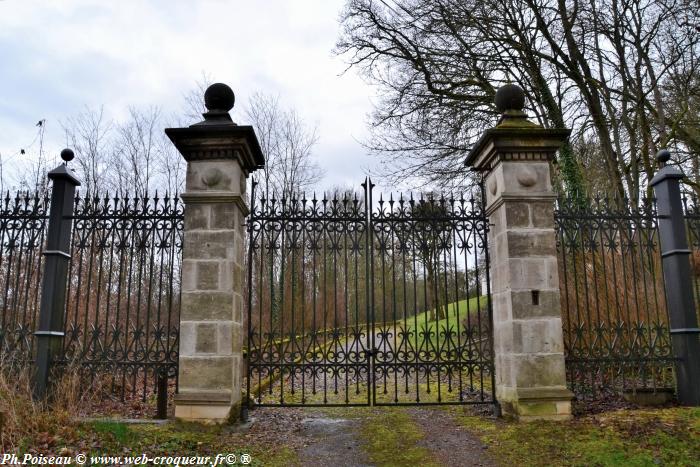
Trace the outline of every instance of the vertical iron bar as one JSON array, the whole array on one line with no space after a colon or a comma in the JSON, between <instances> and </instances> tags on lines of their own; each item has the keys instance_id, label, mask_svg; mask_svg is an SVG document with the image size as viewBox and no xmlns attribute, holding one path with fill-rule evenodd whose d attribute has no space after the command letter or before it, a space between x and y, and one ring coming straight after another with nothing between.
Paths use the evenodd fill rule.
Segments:
<instances>
[{"instance_id":1,"label":"vertical iron bar","mask_svg":"<svg viewBox=\"0 0 700 467\"><path fill-rule=\"evenodd\" d=\"M292 362L298 361L295 354L298 346L296 327L295 305L297 300L296 293L296 283L297 277L296 272L296 264L297 256L296 251L298 238L297 237L297 222L294 217L297 201L294 195L290 202L289 210L290 216L291 256L290 297L289 299L291 308L290 331L290 341L289 346L291 353L291 358ZM291 395L295 394L297 370L296 365L290 368ZM300 365L303 362L299 361Z\"/></svg>"},{"instance_id":2,"label":"vertical iron bar","mask_svg":"<svg viewBox=\"0 0 700 467\"><path fill-rule=\"evenodd\" d=\"M454 300L453 309L455 313L456 346L453 351L455 368L458 372L458 397L460 402L464 401L463 392L463 362L461 348L461 340L460 303L459 282L458 271L458 230L459 224L463 224L463 220L459 214L463 214L463 200L460 196L459 202L451 198L451 215L453 223L451 235L452 243L452 254L454 282ZM467 277L467 266L465 261L465 277ZM459 203L459 207L455 207L455 202Z\"/></svg>"},{"instance_id":3,"label":"vertical iron bar","mask_svg":"<svg viewBox=\"0 0 700 467\"><path fill-rule=\"evenodd\" d=\"M300 364L302 365L301 372L301 402L303 405L306 401L306 373L309 363L307 348L306 312L307 308L306 291L306 262L307 258L305 253L306 249L306 228L307 224L306 217L306 206L307 202L305 194L302 194L302 199L300 205L300 220L299 220L301 235L300 249L301 271L301 347Z\"/></svg>"},{"instance_id":4,"label":"vertical iron bar","mask_svg":"<svg viewBox=\"0 0 700 467\"><path fill-rule=\"evenodd\" d=\"M323 403L328 404L327 393L328 374L327 345L328 315L327 317L328 307L328 253L327 253L330 234L329 230L329 226L327 206L327 197L325 192L322 201L322 269L322 308L323 326L322 330L323 338L323 345L321 349L322 358L321 362L323 378Z\"/></svg>"},{"instance_id":5,"label":"vertical iron bar","mask_svg":"<svg viewBox=\"0 0 700 467\"><path fill-rule=\"evenodd\" d=\"M286 240L285 231L286 225L285 221L287 213L286 208L286 200L283 193L281 201L281 214L278 221L279 225L280 245L279 286L279 305L277 309L278 314L280 334L279 335L279 372L280 394L280 403L284 406L284 374L286 361L284 320L285 310L284 302L285 298L284 288L285 290L285 244ZM290 358L290 371L293 371L293 359Z\"/></svg>"},{"instance_id":6,"label":"vertical iron bar","mask_svg":"<svg viewBox=\"0 0 700 467\"><path fill-rule=\"evenodd\" d=\"M405 226L410 225L402 218L403 222L400 229L401 238L404 244L400 245L403 281L402 279L403 305L402 321L403 325L400 345L405 345L405 352L401 362L404 367L404 393L409 395L409 380L411 369L409 364L410 346L410 340L408 332L408 317L407 312L408 308L407 275L407 262L406 254L408 250L409 240L406 234L407 230ZM399 208L401 217L405 216L405 206L403 197L401 197Z\"/></svg>"},{"instance_id":7,"label":"vertical iron bar","mask_svg":"<svg viewBox=\"0 0 700 467\"><path fill-rule=\"evenodd\" d=\"M395 245L395 240L397 224L391 220L394 214L394 202L392 196L389 206L388 233L387 246L391 252L390 260L391 278L391 306L392 318L391 316L393 334L391 341L393 341L391 352L389 356L392 363L387 367L392 369L391 373L394 380L394 402L398 403L398 387L399 365L398 358L399 354L397 344L397 313L396 304L397 300L396 289L396 270Z\"/></svg>"},{"instance_id":8,"label":"vertical iron bar","mask_svg":"<svg viewBox=\"0 0 700 467\"><path fill-rule=\"evenodd\" d=\"M251 395L250 393L251 387L251 377L252 373L251 364L251 354L254 343L252 339L252 302L254 290L253 285L253 272L254 232L255 210L255 188L257 184L254 178L251 183L250 208L248 219L248 239L249 243L248 248L248 289L247 340L246 352L244 356L246 370L246 395L242 405L241 414L241 420L246 423L249 419L249 415Z\"/></svg>"},{"instance_id":9,"label":"vertical iron bar","mask_svg":"<svg viewBox=\"0 0 700 467\"><path fill-rule=\"evenodd\" d=\"M157 370L157 410L156 419L167 419L167 412L168 390L168 379L167 370L164 366Z\"/></svg>"},{"instance_id":10,"label":"vertical iron bar","mask_svg":"<svg viewBox=\"0 0 700 467\"><path fill-rule=\"evenodd\" d=\"M376 357L375 332L374 291L373 287L374 269L374 262L373 247L374 239L372 221L372 191L373 185L369 177L365 179L364 187L365 201L365 220L366 224L365 247L366 267L365 282L366 296L366 308L368 328L368 340L367 344L369 348L367 355L368 387L368 404L376 404L376 384L374 372L375 359Z\"/></svg>"},{"instance_id":11,"label":"vertical iron bar","mask_svg":"<svg viewBox=\"0 0 700 467\"><path fill-rule=\"evenodd\" d=\"M348 263L348 238L350 227L353 221L351 214L348 210L348 200L347 193L344 192L342 202L342 216L344 220L342 229L343 243L343 266L342 270L343 276L343 301L344 317L343 321L344 329L343 336L344 348L340 349L343 356L344 373L345 379L344 383L345 387L345 404L349 403L350 390L349 383L349 375L352 361L350 361L351 343L348 347L348 334L349 322L348 318L349 306L349 293L348 295L349 273L350 269Z\"/></svg>"}]
</instances>

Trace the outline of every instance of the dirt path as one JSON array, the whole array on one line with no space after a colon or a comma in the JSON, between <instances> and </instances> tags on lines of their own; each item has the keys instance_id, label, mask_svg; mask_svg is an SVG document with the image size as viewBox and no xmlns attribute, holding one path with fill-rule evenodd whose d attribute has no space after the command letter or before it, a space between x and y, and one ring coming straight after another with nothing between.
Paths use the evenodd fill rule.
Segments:
<instances>
[{"instance_id":1,"label":"dirt path","mask_svg":"<svg viewBox=\"0 0 700 467\"><path fill-rule=\"evenodd\" d=\"M349 413L343 410L338 412L315 408L270 408L258 409L253 412L254 422L245 436L262 437L275 444L287 446L297 453L299 461L305 466L347 466L368 467L376 464L371 462L368 447L360 434L365 424L377 423L378 413L371 408L359 407ZM416 431L423 435L417 444L429 452L430 461L440 466L484 466L489 467L497 465L488 454L486 446L465 428L459 425L448 411L425 407L391 408L391 410L405 411Z\"/></svg>"},{"instance_id":2,"label":"dirt path","mask_svg":"<svg viewBox=\"0 0 700 467\"><path fill-rule=\"evenodd\" d=\"M433 453L435 462L440 465L449 466L462 466L466 467L479 466L493 466L497 465L487 453L487 446L465 428L457 424L451 415L446 411L415 407L406 409L423 433L424 437L418 444L428 449Z\"/></svg>"},{"instance_id":3,"label":"dirt path","mask_svg":"<svg viewBox=\"0 0 700 467\"><path fill-rule=\"evenodd\" d=\"M306 436L309 442L300 452L300 458L305 465L312 466L347 466L360 467L371 466L357 434L359 421L325 416L318 412L311 412L308 417L302 420L301 433Z\"/></svg>"}]
</instances>

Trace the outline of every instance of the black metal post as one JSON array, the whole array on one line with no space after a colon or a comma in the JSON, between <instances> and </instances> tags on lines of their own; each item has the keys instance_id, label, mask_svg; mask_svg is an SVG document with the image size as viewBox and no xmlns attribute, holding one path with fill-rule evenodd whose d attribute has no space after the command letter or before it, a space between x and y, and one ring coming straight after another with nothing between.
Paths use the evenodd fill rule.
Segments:
<instances>
[{"instance_id":1,"label":"black metal post","mask_svg":"<svg viewBox=\"0 0 700 467\"><path fill-rule=\"evenodd\" d=\"M168 390L168 372L166 368L158 369L157 390L157 410L156 419L167 419L167 412Z\"/></svg>"},{"instance_id":2,"label":"black metal post","mask_svg":"<svg viewBox=\"0 0 700 467\"><path fill-rule=\"evenodd\" d=\"M46 248L44 252L45 260L39 317L39 323L36 331L37 349L33 387L35 399L42 399L46 396L49 380L50 368L53 356L59 351L64 334L63 325L68 268L70 259L70 239L75 196L75 188L81 184L76 175L63 163L47 174L53 183ZM73 151L65 148L60 154L65 163L73 159Z\"/></svg>"},{"instance_id":3,"label":"black metal post","mask_svg":"<svg viewBox=\"0 0 700 467\"><path fill-rule=\"evenodd\" d=\"M657 155L657 160L662 167L650 183L656 193L659 222L659 230L666 297L669 314L671 341L676 364L677 396L681 405L700 406L700 335L692 290L689 255L690 251L688 245L680 188L680 182L685 176L682 172L665 164L670 158L670 152L662 149Z\"/></svg>"}]
</instances>

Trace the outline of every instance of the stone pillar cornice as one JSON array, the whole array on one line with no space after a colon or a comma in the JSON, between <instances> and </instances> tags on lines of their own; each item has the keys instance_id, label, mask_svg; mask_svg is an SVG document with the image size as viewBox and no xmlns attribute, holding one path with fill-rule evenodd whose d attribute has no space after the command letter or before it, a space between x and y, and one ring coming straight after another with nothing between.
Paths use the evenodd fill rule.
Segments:
<instances>
[{"instance_id":1,"label":"stone pillar cornice","mask_svg":"<svg viewBox=\"0 0 700 467\"><path fill-rule=\"evenodd\" d=\"M498 126L488 130L484 134L477 142L466 158L465 165L472 167L475 171L488 172L492 170L497 162L506 161L552 161L555 154L569 136L572 130L566 129L547 129L536 126Z\"/></svg>"},{"instance_id":2,"label":"stone pillar cornice","mask_svg":"<svg viewBox=\"0 0 700 467\"><path fill-rule=\"evenodd\" d=\"M238 160L245 172L249 173L264 166L264 158L256 136L252 126L241 126L232 123L228 124L204 125L194 125L184 128L169 128L164 131L187 162L207 160L219 160L234 159Z\"/></svg>"}]
</instances>

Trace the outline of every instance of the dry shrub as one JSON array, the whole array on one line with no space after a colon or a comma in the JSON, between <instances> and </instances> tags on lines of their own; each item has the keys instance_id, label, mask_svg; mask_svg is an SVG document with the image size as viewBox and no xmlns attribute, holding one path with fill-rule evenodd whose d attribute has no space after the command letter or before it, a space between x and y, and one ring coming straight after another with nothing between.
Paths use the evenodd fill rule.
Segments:
<instances>
[{"instance_id":1,"label":"dry shrub","mask_svg":"<svg viewBox=\"0 0 700 467\"><path fill-rule=\"evenodd\" d=\"M56 374L46 401L35 401L32 396L32 388L31 377L33 369L31 365L11 365L4 361L0 361L0 412L3 418L3 425L0 434L0 448L2 452L30 452L35 449L43 453L50 452L55 440L74 435L74 417L81 412L82 407L92 404L103 397L107 386L102 378L97 378L86 388L84 378L81 385L81 373L77 365L71 365Z\"/></svg>"},{"instance_id":2,"label":"dry shrub","mask_svg":"<svg viewBox=\"0 0 700 467\"><path fill-rule=\"evenodd\" d=\"M81 391L82 401L76 414L83 417L152 418L156 412L157 395L156 380L153 374L140 371L135 375L129 375L123 378L121 373L117 371L110 372L100 371L93 375L86 370L82 379L84 385L89 384L89 387ZM175 378L170 378L168 382L168 400L170 408L174 410L173 401L176 388Z\"/></svg>"},{"instance_id":3,"label":"dry shrub","mask_svg":"<svg viewBox=\"0 0 700 467\"><path fill-rule=\"evenodd\" d=\"M38 402L32 399L31 367L27 366L20 368L1 362L0 367L0 411L3 415L3 424L0 436L0 444L3 452L15 452L27 446L33 446L41 443L41 438L45 438L55 432L63 425L67 424L70 419L70 413L65 407L72 406L71 402L60 397L61 403Z\"/></svg>"}]
</instances>

